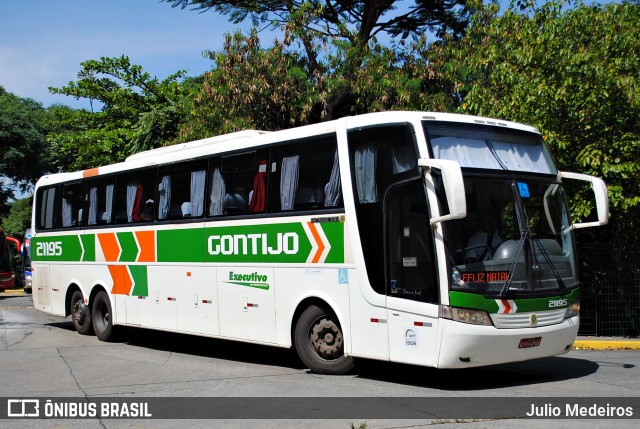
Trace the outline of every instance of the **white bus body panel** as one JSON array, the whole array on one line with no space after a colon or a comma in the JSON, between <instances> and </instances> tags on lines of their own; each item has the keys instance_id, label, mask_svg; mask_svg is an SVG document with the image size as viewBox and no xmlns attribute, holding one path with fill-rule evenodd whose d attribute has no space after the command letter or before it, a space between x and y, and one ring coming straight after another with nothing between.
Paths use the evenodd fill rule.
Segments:
<instances>
[{"instance_id":1,"label":"white bus body panel","mask_svg":"<svg viewBox=\"0 0 640 429\"><path fill-rule=\"evenodd\" d=\"M442 328L442 338L447 338L443 342L437 367L444 368L463 368L498 364L532 359L557 355L567 352L575 339L577 335L579 324L579 315L565 320L560 324L532 328L514 329L497 329L492 326L479 326L441 319ZM541 337L539 346L527 348L518 348L521 339Z\"/></svg>"},{"instance_id":2,"label":"white bus body panel","mask_svg":"<svg viewBox=\"0 0 640 429\"><path fill-rule=\"evenodd\" d=\"M222 306L218 297L217 278L216 271L213 267L195 266L177 266L174 275L174 282L176 287L177 311L177 327L178 331L204 335L215 336L220 335L219 312L219 306Z\"/></svg>"},{"instance_id":3,"label":"white bus body panel","mask_svg":"<svg viewBox=\"0 0 640 429\"><path fill-rule=\"evenodd\" d=\"M389 320L389 345L391 361L431 366L435 366L437 359L440 345L439 332L438 305L413 301L392 297L387 297Z\"/></svg>"},{"instance_id":4,"label":"white bus body panel","mask_svg":"<svg viewBox=\"0 0 640 429\"><path fill-rule=\"evenodd\" d=\"M246 266L234 267L217 268L217 279L219 301L220 323L220 334L224 337L272 344L276 342L275 303L275 291L279 286L272 281L268 290L250 286L243 286L230 283L230 273L242 275L247 274L258 273L265 276L269 279L273 279L273 268Z\"/></svg>"}]
</instances>

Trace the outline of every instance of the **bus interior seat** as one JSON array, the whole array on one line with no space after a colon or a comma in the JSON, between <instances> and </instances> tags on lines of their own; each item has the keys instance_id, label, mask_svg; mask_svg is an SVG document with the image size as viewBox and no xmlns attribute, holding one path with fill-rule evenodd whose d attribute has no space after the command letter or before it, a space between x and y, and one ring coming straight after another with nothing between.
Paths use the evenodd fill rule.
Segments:
<instances>
[{"instance_id":1,"label":"bus interior seat","mask_svg":"<svg viewBox=\"0 0 640 429\"><path fill-rule=\"evenodd\" d=\"M321 188L314 188L306 186L298 187L296 194L294 204L294 208L297 210L305 210L317 208L321 206L324 200L324 190Z\"/></svg>"},{"instance_id":2,"label":"bus interior seat","mask_svg":"<svg viewBox=\"0 0 640 429\"><path fill-rule=\"evenodd\" d=\"M183 204L182 202L181 209L182 217L186 218L192 216L192 206L191 202L184 202Z\"/></svg>"},{"instance_id":3,"label":"bus interior seat","mask_svg":"<svg viewBox=\"0 0 640 429\"><path fill-rule=\"evenodd\" d=\"M182 218L182 211L180 205L176 204L177 203L172 203L169 208L169 210L167 214L167 219L178 219Z\"/></svg>"},{"instance_id":4,"label":"bus interior seat","mask_svg":"<svg viewBox=\"0 0 640 429\"><path fill-rule=\"evenodd\" d=\"M232 215L235 214L241 214L246 213L247 209L247 204L245 198L241 195L237 193L228 193L225 197L224 206L224 213Z\"/></svg>"}]
</instances>

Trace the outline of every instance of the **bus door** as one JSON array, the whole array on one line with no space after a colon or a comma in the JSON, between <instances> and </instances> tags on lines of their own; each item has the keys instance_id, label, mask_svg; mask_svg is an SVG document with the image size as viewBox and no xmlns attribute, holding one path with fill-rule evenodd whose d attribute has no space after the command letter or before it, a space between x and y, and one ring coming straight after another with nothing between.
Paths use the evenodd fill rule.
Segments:
<instances>
[{"instance_id":1,"label":"bus door","mask_svg":"<svg viewBox=\"0 0 640 429\"><path fill-rule=\"evenodd\" d=\"M389 334L390 360L427 365L435 364L438 351L438 295L437 266L434 255L434 244L432 230L430 225L423 183L420 177L396 184L385 195L385 248Z\"/></svg>"},{"instance_id":2,"label":"bus door","mask_svg":"<svg viewBox=\"0 0 640 429\"><path fill-rule=\"evenodd\" d=\"M384 295L387 317L389 358L396 361L413 362L425 365L433 364L437 355L438 305L437 271L434 256L433 238L422 173L418 165L419 154L414 129L410 124L401 123L382 126L355 127L348 132L352 176L359 233L369 283L374 292Z\"/></svg>"}]
</instances>

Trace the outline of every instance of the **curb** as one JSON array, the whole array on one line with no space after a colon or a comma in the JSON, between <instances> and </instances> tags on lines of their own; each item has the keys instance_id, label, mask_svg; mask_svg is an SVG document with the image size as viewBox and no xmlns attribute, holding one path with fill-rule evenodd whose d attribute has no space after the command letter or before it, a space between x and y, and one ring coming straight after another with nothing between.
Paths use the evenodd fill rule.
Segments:
<instances>
[{"instance_id":1,"label":"curb","mask_svg":"<svg viewBox=\"0 0 640 429\"><path fill-rule=\"evenodd\" d=\"M640 350L640 340L631 339L627 340L622 339L620 340L576 340L573 345L573 350Z\"/></svg>"}]
</instances>

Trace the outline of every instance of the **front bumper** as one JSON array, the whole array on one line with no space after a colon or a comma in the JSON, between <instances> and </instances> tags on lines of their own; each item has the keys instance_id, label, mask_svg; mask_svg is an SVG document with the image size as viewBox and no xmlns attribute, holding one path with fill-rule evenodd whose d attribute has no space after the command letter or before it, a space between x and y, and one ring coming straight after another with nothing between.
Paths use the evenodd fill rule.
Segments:
<instances>
[{"instance_id":1,"label":"front bumper","mask_svg":"<svg viewBox=\"0 0 640 429\"><path fill-rule=\"evenodd\" d=\"M442 368L462 368L482 366L527 360L532 359L557 355L569 351L577 335L579 326L579 316L574 316L558 324L540 327L513 329L498 329L492 326L477 326L444 319L441 321L443 326L442 341L437 367ZM526 348L519 348L522 339L530 339L540 337L539 345Z\"/></svg>"}]
</instances>

